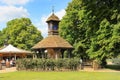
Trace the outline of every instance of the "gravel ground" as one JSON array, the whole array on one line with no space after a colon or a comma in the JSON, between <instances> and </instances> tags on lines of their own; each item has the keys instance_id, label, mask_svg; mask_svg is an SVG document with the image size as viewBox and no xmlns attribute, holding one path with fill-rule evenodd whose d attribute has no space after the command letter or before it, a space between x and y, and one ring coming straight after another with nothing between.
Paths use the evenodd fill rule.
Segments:
<instances>
[{"instance_id":1,"label":"gravel ground","mask_svg":"<svg viewBox=\"0 0 120 80\"><path fill-rule=\"evenodd\" d=\"M94 72L120 72L120 71L108 69L103 69L95 70L91 68L84 68L83 70L79 70L81 71ZM6 68L2 70L0 70L0 74L1 73L14 72L17 71L16 68L17 67L12 67L10 68Z\"/></svg>"},{"instance_id":2,"label":"gravel ground","mask_svg":"<svg viewBox=\"0 0 120 80\"><path fill-rule=\"evenodd\" d=\"M16 68L17 67L13 67L9 68L5 68L1 70L0 69L0 73L2 73L13 72L17 71Z\"/></svg>"}]
</instances>

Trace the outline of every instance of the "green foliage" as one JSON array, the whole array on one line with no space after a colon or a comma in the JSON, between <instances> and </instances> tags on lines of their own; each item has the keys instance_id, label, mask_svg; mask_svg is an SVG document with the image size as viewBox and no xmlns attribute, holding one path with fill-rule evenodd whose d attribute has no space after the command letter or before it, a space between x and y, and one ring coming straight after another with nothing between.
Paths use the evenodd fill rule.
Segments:
<instances>
[{"instance_id":1,"label":"green foliage","mask_svg":"<svg viewBox=\"0 0 120 80\"><path fill-rule=\"evenodd\" d=\"M28 59L24 58L26 59L20 59L16 61L17 69L20 70L31 70L40 71L47 70L45 71L53 70L51 71L56 70L61 70L59 71L64 70L77 70L79 67L79 63L80 65L79 59L76 58L72 59L57 59L59 60L51 59Z\"/></svg>"},{"instance_id":2,"label":"green foliage","mask_svg":"<svg viewBox=\"0 0 120 80\"><path fill-rule=\"evenodd\" d=\"M5 42L5 41L9 44L11 44L17 47L25 49L32 49L30 48L44 37L41 36L41 32L38 30L37 29L32 23L29 18L18 18L20 19L16 18L18 19L14 19L10 21L7 23L7 27L0 32L1 37L0 35L1 40L0 41L0 45L3 46Z\"/></svg>"},{"instance_id":3,"label":"green foliage","mask_svg":"<svg viewBox=\"0 0 120 80\"><path fill-rule=\"evenodd\" d=\"M67 40L74 46L75 50L73 51L73 55L77 57L80 57L84 59L88 58L88 57L92 59L98 59L103 63L100 63L104 66L106 64L105 61L106 58L110 58L118 56L120 52L120 22L120 5L117 3L120 3L120 1L118 0L72 0L72 2L68 4L68 6L66 10L66 14L63 18L60 23L60 35Z\"/></svg>"},{"instance_id":4,"label":"green foliage","mask_svg":"<svg viewBox=\"0 0 120 80\"><path fill-rule=\"evenodd\" d=\"M85 53L86 47L83 43L79 42L74 44L75 48L73 52L75 53L73 54L77 57L81 57L80 56L83 58L87 58L87 54Z\"/></svg>"},{"instance_id":5,"label":"green foliage","mask_svg":"<svg viewBox=\"0 0 120 80\"><path fill-rule=\"evenodd\" d=\"M112 61L112 63L116 65L120 65L120 58L113 58Z\"/></svg>"},{"instance_id":6,"label":"green foliage","mask_svg":"<svg viewBox=\"0 0 120 80\"><path fill-rule=\"evenodd\" d=\"M68 59L66 65L68 69L77 70L78 67L80 63L79 59Z\"/></svg>"},{"instance_id":7,"label":"green foliage","mask_svg":"<svg viewBox=\"0 0 120 80\"><path fill-rule=\"evenodd\" d=\"M58 59L55 61L55 65L59 71L61 69L65 66L65 62L64 61L66 60L62 59Z\"/></svg>"},{"instance_id":8,"label":"green foliage","mask_svg":"<svg viewBox=\"0 0 120 80\"><path fill-rule=\"evenodd\" d=\"M84 23L83 25L79 25L84 21L79 20L83 17L83 15L78 13L81 13L79 12L84 13L84 10L81 11L80 5L83 3L79 0L74 0L70 3L69 4L66 10L67 13L66 14L63 18L60 23L60 27L59 32L60 30L60 35L68 41L73 45L74 45L75 49L75 51L73 53L74 56L73 57L75 56L80 57L81 50L77 50L79 49L79 45L80 47L83 51L82 50L82 54L84 54L87 47L86 47L84 43L85 42L84 38L85 40L85 34L84 34L86 30L85 31Z\"/></svg>"},{"instance_id":9,"label":"green foliage","mask_svg":"<svg viewBox=\"0 0 120 80\"><path fill-rule=\"evenodd\" d=\"M5 42L4 38L5 40L5 34L4 36L2 31L0 31L0 47L4 46L2 44L6 43Z\"/></svg>"},{"instance_id":10,"label":"green foliage","mask_svg":"<svg viewBox=\"0 0 120 80\"><path fill-rule=\"evenodd\" d=\"M46 59L45 62L45 66L47 69L48 70L54 70L55 66L55 63L53 59Z\"/></svg>"}]
</instances>

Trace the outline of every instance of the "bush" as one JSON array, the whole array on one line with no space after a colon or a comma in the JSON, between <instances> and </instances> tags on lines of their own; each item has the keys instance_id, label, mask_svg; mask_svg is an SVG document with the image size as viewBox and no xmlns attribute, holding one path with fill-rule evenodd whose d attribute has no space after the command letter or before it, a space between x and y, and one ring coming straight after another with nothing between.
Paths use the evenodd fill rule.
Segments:
<instances>
[{"instance_id":1,"label":"bush","mask_svg":"<svg viewBox=\"0 0 120 80\"><path fill-rule=\"evenodd\" d=\"M37 70L45 70L45 60L43 59L37 59L37 67L36 65Z\"/></svg>"},{"instance_id":2,"label":"bush","mask_svg":"<svg viewBox=\"0 0 120 80\"><path fill-rule=\"evenodd\" d=\"M77 70L77 68L78 68L80 63L79 60L80 59L74 58L70 59L66 59L66 64L65 62L66 68L67 68L71 70Z\"/></svg>"},{"instance_id":3,"label":"bush","mask_svg":"<svg viewBox=\"0 0 120 80\"><path fill-rule=\"evenodd\" d=\"M63 59L59 59L55 61L55 65L58 70L61 70L63 68L64 64L63 62L65 61Z\"/></svg>"},{"instance_id":4,"label":"bush","mask_svg":"<svg viewBox=\"0 0 120 80\"><path fill-rule=\"evenodd\" d=\"M41 71L46 70L46 71L53 70L51 71L56 70L77 70L79 66L79 59L75 58L71 59L57 59L59 60L51 59L28 59L24 58L26 59L20 59L16 61L17 69L20 70L30 70L39 71L43 70Z\"/></svg>"},{"instance_id":5,"label":"bush","mask_svg":"<svg viewBox=\"0 0 120 80\"><path fill-rule=\"evenodd\" d=\"M46 59L46 63L45 63L47 70L54 70L55 64L54 60L52 59Z\"/></svg>"},{"instance_id":6,"label":"bush","mask_svg":"<svg viewBox=\"0 0 120 80\"><path fill-rule=\"evenodd\" d=\"M115 65L120 65L120 58L114 58L113 60L112 58L112 63L117 64Z\"/></svg>"}]
</instances>

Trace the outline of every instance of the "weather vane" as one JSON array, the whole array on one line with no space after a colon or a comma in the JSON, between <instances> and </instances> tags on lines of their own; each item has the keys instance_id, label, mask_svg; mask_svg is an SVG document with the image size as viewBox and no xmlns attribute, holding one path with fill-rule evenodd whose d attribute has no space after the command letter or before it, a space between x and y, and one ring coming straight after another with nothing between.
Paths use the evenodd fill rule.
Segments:
<instances>
[{"instance_id":1,"label":"weather vane","mask_svg":"<svg viewBox=\"0 0 120 80\"><path fill-rule=\"evenodd\" d=\"M52 6L52 13L54 13L54 6Z\"/></svg>"}]
</instances>

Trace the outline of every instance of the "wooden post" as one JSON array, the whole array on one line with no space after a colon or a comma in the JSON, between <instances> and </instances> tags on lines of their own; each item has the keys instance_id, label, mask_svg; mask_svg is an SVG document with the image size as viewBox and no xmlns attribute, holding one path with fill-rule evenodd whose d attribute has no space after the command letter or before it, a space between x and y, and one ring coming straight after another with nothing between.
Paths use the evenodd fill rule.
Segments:
<instances>
[{"instance_id":1,"label":"wooden post","mask_svg":"<svg viewBox=\"0 0 120 80\"><path fill-rule=\"evenodd\" d=\"M16 53L14 56L15 62L16 60Z\"/></svg>"},{"instance_id":2,"label":"wooden post","mask_svg":"<svg viewBox=\"0 0 120 80\"><path fill-rule=\"evenodd\" d=\"M58 55L56 51L55 53L55 59L57 60L58 59Z\"/></svg>"},{"instance_id":3,"label":"wooden post","mask_svg":"<svg viewBox=\"0 0 120 80\"><path fill-rule=\"evenodd\" d=\"M66 50L62 49L61 50L61 57L64 58L64 51Z\"/></svg>"},{"instance_id":4,"label":"wooden post","mask_svg":"<svg viewBox=\"0 0 120 80\"><path fill-rule=\"evenodd\" d=\"M67 48L68 54L68 58L71 58L71 51L68 49Z\"/></svg>"},{"instance_id":5,"label":"wooden post","mask_svg":"<svg viewBox=\"0 0 120 80\"><path fill-rule=\"evenodd\" d=\"M41 50L41 53L43 59L44 57L44 50Z\"/></svg>"}]
</instances>

